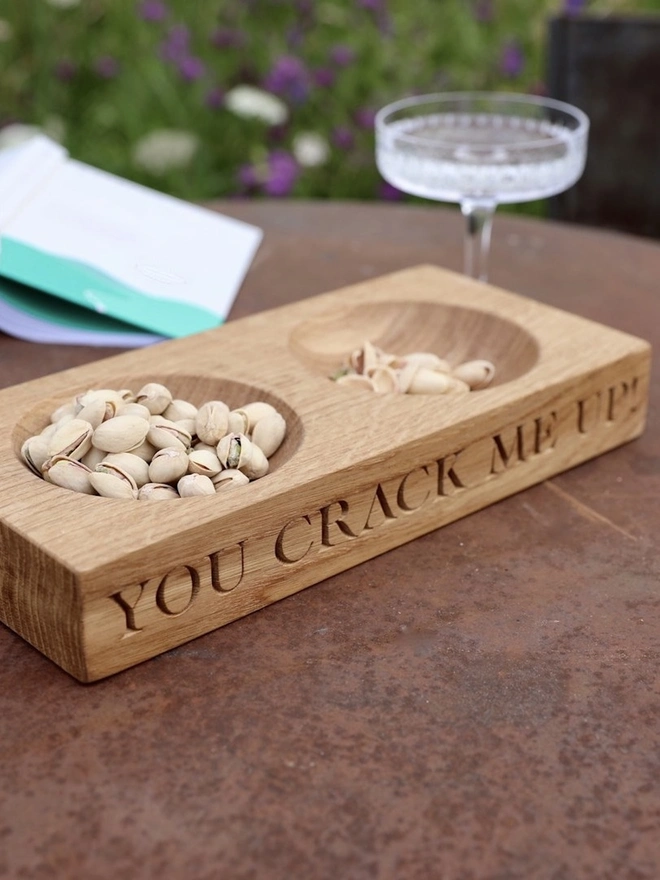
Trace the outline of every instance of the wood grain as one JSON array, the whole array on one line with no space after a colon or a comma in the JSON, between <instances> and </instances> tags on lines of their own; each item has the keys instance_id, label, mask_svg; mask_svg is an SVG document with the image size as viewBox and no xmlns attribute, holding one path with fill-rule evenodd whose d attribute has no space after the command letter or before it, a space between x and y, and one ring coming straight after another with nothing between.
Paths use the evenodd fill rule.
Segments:
<instances>
[{"instance_id":1,"label":"wood grain","mask_svg":"<svg viewBox=\"0 0 660 880\"><path fill-rule=\"evenodd\" d=\"M207 333L110 358L1 391L0 419L13 427L0 441L0 473L5 489L0 500L0 619L82 682L100 679L239 618L336 573L488 505L638 436L644 428L648 393L650 346L637 338L434 267L420 266L237 321ZM91 387L137 387L145 381L159 381L195 403L218 397L233 407L261 397L275 404L288 420L288 433L268 477L225 495L159 504L79 496L38 480L18 459L22 440L42 427L56 405ZM327 377L365 337L393 351L431 350L454 361L485 356L497 363L497 380L491 388L462 397L383 396L336 385Z\"/></svg>"}]
</instances>

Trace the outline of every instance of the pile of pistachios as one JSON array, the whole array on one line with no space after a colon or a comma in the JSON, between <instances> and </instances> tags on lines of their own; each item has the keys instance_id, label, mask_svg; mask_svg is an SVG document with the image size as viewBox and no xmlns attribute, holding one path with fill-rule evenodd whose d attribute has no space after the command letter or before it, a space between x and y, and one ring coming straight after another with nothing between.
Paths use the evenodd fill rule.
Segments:
<instances>
[{"instance_id":1,"label":"pile of pistachios","mask_svg":"<svg viewBox=\"0 0 660 880\"><path fill-rule=\"evenodd\" d=\"M211 400L198 407L185 400L175 399L164 385L150 381L134 395L131 390L93 389L79 395L53 412L48 425L38 434L27 439L21 449L22 458L34 473L55 485L85 494L116 498L155 500L211 495L246 484L265 475L269 469L269 459L281 445L286 433L286 420L271 404L257 400L232 411L224 401Z\"/></svg>"},{"instance_id":2,"label":"pile of pistachios","mask_svg":"<svg viewBox=\"0 0 660 880\"><path fill-rule=\"evenodd\" d=\"M488 360L471 360L452 367L448 361L431 352L414 352L403 355L388 353L367 340L352 352L344 366L331 377L340 385L365 388L380 394L396 393L419 394L435 394L464 393L485 388L493 381L496 367Z\"/></svg>"}]
</instances>

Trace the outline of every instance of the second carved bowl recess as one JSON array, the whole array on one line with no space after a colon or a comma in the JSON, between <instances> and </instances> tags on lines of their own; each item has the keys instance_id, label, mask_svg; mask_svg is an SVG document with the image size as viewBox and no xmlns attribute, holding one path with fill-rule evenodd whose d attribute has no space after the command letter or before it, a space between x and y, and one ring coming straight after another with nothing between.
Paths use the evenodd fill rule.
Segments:
<instances>
[{"instance_id":1,"label":"second carved bowl recess","mask_svg":"<svg viewBox=\"0 0 660 880\"><path fill-rule=\"evenodd\" d=\"M472 360L489 360L495 365L495 376L491 386L504 384L525 374L536 364L539 354L538 344L533 335L520 325L492 313L453 305L415 301L363 303L351 308L345 308L335 314L302 322L293 331L290 337L290 349L305 365L320 375L329 378L345 365L351 352L367 340L384 350L401 356L414 351L431 352L446 360L453 366Z\"/></svg>"}]
</instances>

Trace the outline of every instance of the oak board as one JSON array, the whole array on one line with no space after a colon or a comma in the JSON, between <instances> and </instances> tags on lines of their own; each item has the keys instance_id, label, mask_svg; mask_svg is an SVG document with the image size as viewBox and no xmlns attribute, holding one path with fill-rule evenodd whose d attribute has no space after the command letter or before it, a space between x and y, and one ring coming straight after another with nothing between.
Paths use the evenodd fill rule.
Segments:
<instances>
[{"instance_id":1,"label":"oak board","mask_svg":"<svg viewBox=\"0 0 660 880\"><path fill-rule=\"evenodd\" d=\"M651 346L633 336L432 266L419 266L226 324L216 330L115 356L0 391L0 475L5 489L0 497L0 620L80 681L98 680L154 656L629 441L644 430L648 393ZM275 404L288 420L287 436L265 478L222 495L155 503L78 495L38 479L20 460L20 447L26 438L42 429L55 407L91 387L136 388L155 380L194 403L223 398L232 408L259 398ZM480 357L494 361L498 372L490 388L465 395L379 395L333 383L329 377L365 338L392 352L432 351L454 363Z\"/></svg>"}]
</instances>

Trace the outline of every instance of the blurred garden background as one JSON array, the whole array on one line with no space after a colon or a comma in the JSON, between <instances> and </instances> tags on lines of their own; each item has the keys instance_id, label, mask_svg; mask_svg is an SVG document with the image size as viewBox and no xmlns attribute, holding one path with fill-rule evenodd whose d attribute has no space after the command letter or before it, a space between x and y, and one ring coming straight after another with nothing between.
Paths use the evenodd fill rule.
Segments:
<instances>
[{"instance_id":1,"label":"blurred garden background","mask_svg":"<svg viewBox=\"0 0 660 880\"><path fill-rule=\"evenodd\" d=\"M373 159L373 117L378 107L407 93L464 89L495 89L544 94L546 28L550 16L660 12L660 0L369 0L0 0L0 148L16 142L37 128L64 144L74 158L187 199L266 197L397 199L404 197L381 180Z\"/></svg>"}]
</instances>

